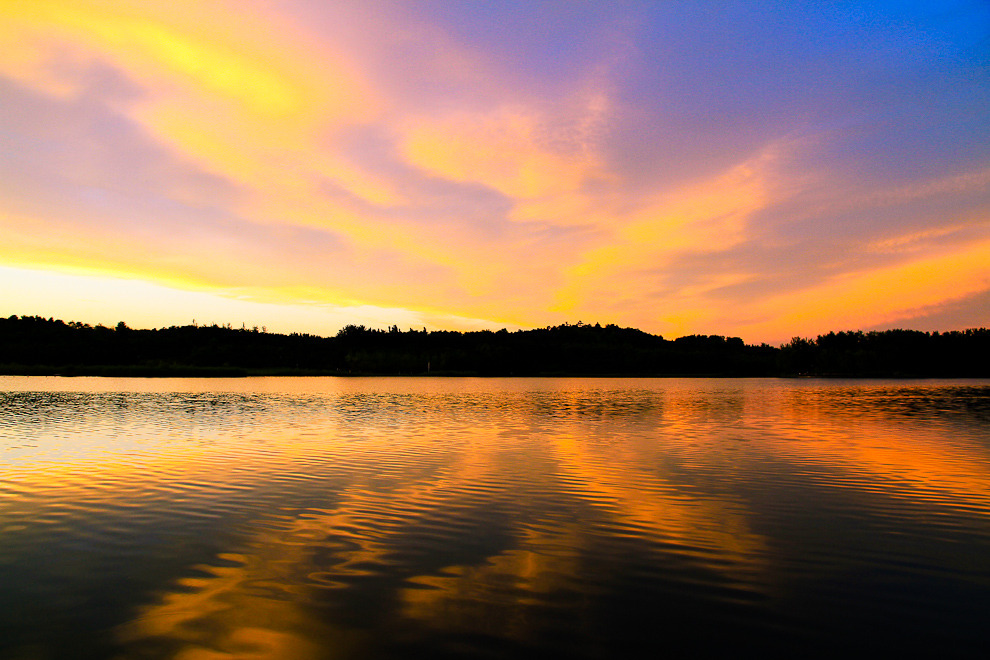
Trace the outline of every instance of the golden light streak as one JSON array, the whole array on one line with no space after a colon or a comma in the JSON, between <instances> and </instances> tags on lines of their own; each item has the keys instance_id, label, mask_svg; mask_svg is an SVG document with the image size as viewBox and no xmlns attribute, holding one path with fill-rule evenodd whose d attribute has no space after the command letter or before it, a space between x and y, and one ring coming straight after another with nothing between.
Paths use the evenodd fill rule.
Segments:
<instances>
[{"instance_id":1,"label":"golden light streak","mask_svg":"<svg viewBox=\"0 0 990 660\"><path fill-rule=\"evenodd\" d=\"M128 64L138 70L151 70L198 84L203 90L239 100L250 111L279 115L297 111L302 103L299 94L276 73L259 64L267 60L258 53L243 53L244 43L238 50L222 47L204 39L197 39L150 19L136 17L88 3L70 3L39 0L31 3L13 3L4 8L5 17L22 23L35 34L53 32L64 38L81 41L89 49ZM14 31L12 23L8 23L7 35Z\"/></svg>"},{"instance_id":2,"label":"golden light streak","mask_svg":"<svg viewBox=\"0 0 990 660\"><path fill-rule=\"evenodd\" d=\"M960 233L968 228L964 225L918 231L898 236L878 240L865 247L869 251L881 254L888 253L907 253L923 251L930 248L930 241Z\"/></svg>"},{"instance_id":3,"label":"golden light streak","mask_svg":"<svg viewBox=\"0 0 990 660\"><path fill-rule=\"evenodd\" d=\"M127 73L147 93L139 100L130 102L126 112L164 142L195 159L207 169L244 184L271 190L273 181L285 185L298 179L310 162L326 160L318 150L338 121L365 121L375 115L377 102L371 88L339 54L321 51L318 61L286 35L277 38L269 25L263 41L256 38L263 30L236 20L232 29L227 15L201 17L222 23L194 24L180 12L170 12L167 20L138 15L127 7L84 3L74 5L43 1L17 4L11 13L3 49L19 53L22 60L36 59L32 70L22 65L19 78L43 89L65 84L65 75L46 69L52 58L68 53L61 42L76 44L75 59L107 60ZM198 16L197 3L191 3L189 15ZM365 181L360 186L366 195L373 188ZM378 201L384 197L377 189L370 194Z\"/></svg>"}]
</instances>

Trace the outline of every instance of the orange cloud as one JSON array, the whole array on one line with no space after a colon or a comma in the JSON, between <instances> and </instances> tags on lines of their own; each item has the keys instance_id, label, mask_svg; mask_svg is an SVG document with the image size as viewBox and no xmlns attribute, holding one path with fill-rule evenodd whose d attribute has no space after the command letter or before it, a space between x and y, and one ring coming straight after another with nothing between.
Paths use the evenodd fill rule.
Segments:
<instances>
[{"instance_id":1,"label":"orange cloud","mask_svg":"<svg viewBox=\"0 0 990 660\"><path fill-rule=\"evenodd\" d=\"M765 299L754 304L753 315L766 320L740 325L738 331L758 336L811 335L836 329L853 329L886 324L894 325L901 319L908 318L929 307L935 307L990 289L990 239L962 245L939 254L921 256L910 261L891 266L838 275L818 285Z\"/></svg>"},{"instance_id":2,"label":"orange cloud","mask_svg":"<svg viewBox=\"0 0 990 660\"><path fill-rule=\"evenodd\" d=\"M24 46L33 48L37 67L42 70L57 50L65 51L65 44L71 44L77 57L105 58L135 73L139 79L168 79L178 86L192 86L209 93L237 101L252 111L276 115L298 111L302 103L299 92L279 72L262 64L270 59L260 52L247 50L248 44L242 42L236 48L190 32L190 26L177 26L137 14L123 2L110 9L103 3L68 3L40 0L32 3L17 3L5 9L5 17L10 21L4 33L7 38L22 39Z\"/></svg>"},{"instance_id":3,"label":"orange cloud","mask_svg":"<svg viewBox=\"0 0 990 660\"><path fill-rule=\"evenodd\" d=\"M650 300L650 306L669 307L670 300L656 300L647 289L657 287L656 281L642 273L661 271L675 255L692 252L713 253L738 245L747 239L747 223L750 216L769 204L776 181L774 169L782 148L772 144L762 153L710 179L693 183L682 188L656 195L631 214L611 218L613 231L601 241L601 245L586 252L578 263L568 268L569 283L557 292L556 309L586 315L603 308L602 291L616 291L616 309L630 303L630 299ZM695 306L706 306L700 296L708 289L743 280L748 276L739 273L718 275L703 288L680 290L679 316L694 315L684 308L684 300L691 300ZM658 316L637 319L648 327L656 328Z\"/></svg>"},{"instance_id":4,"label":"orange cloud","mask_svg":"<svg viewBox=\"0 0 990 660\"><path fill-rule=\"evenodd\" d=\"M495 189L512 199L529 200L576 190L589 175L591 163L575 160L580 154L568 153L569 149L555 148L538 118L524 108L504 108L494 114L482 115L464 113L433 122L417 120L405 140L404 149L406 155L413 164L454 181L480 183Z\"/></svg>"}]
</instances>

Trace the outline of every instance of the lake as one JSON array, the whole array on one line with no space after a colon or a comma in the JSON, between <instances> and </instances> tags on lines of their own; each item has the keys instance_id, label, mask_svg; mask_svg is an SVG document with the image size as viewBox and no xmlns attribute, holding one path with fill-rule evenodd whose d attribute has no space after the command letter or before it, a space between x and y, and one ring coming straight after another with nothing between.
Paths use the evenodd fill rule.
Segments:
<instances>
[{"instance_id":1,"label":"lake","mask_svg":"<svg viewBox=\"0 0 990 660\"><path fill-rule=\"evenodd\" d=\"M771 379L616 379L332 378L142 379L0 377L0 658L462 658L684 656L717 653L781 656L937 653L939 657L985 657L990 633L990 380L934 381Z\"/></svg>"}]
</instances>

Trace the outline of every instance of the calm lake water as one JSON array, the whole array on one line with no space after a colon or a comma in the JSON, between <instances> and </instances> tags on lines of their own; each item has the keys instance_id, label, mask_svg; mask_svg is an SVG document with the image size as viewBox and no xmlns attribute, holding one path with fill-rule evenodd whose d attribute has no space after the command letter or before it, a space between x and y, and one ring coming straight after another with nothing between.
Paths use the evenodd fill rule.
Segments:
<instances>
[{"instance_id":1,"label":"calm lake water","mask_svg":"<svg viewBox=\"0 0 990 660\"><path fill-rule=\"evenodd\" d=\"M990 635L990 381L857 381L749 379L436 379L367 378L129 379L0 377L0 658L362 658L695 656L707 652L768 655L934 653L939 657L985 657Z\"/></svg>"}]
</instances>

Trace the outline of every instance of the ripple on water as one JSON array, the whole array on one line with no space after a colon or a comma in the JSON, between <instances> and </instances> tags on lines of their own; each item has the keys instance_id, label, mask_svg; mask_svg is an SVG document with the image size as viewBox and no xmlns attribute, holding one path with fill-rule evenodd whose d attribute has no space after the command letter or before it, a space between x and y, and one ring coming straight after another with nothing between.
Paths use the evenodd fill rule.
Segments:
<instances>
[{"instance_id":1,"label":"ripple on water","mask_svg":"<svg viewBox=\"0 0 990 660\"><path fill-rule=\"evenodd\" d=\"M345 640L337 650L346 658L492 650L606 658L613 640L624 639L654 651L692 641L710 650L722 643L704 633L716 628L727 635L722 651L741 646L759 649L850 648L863 630L896 647L899 633L922 648L940 635L953 635L967 649L983 648L987 638L974 612L990 610L990 439L987 432L987 386L962 384L675 380L306 380L246 380L172 383L83 382L75 392L62 383L46 392L12 388L0 393L0 511L2 587L0 613L1 651L35 646L63 656L80 644L90 655L148 657L251 653L262 657L326 651L327 639ZM25 621L58 621L59 635Z\"/></svg>"}]
</instances>

